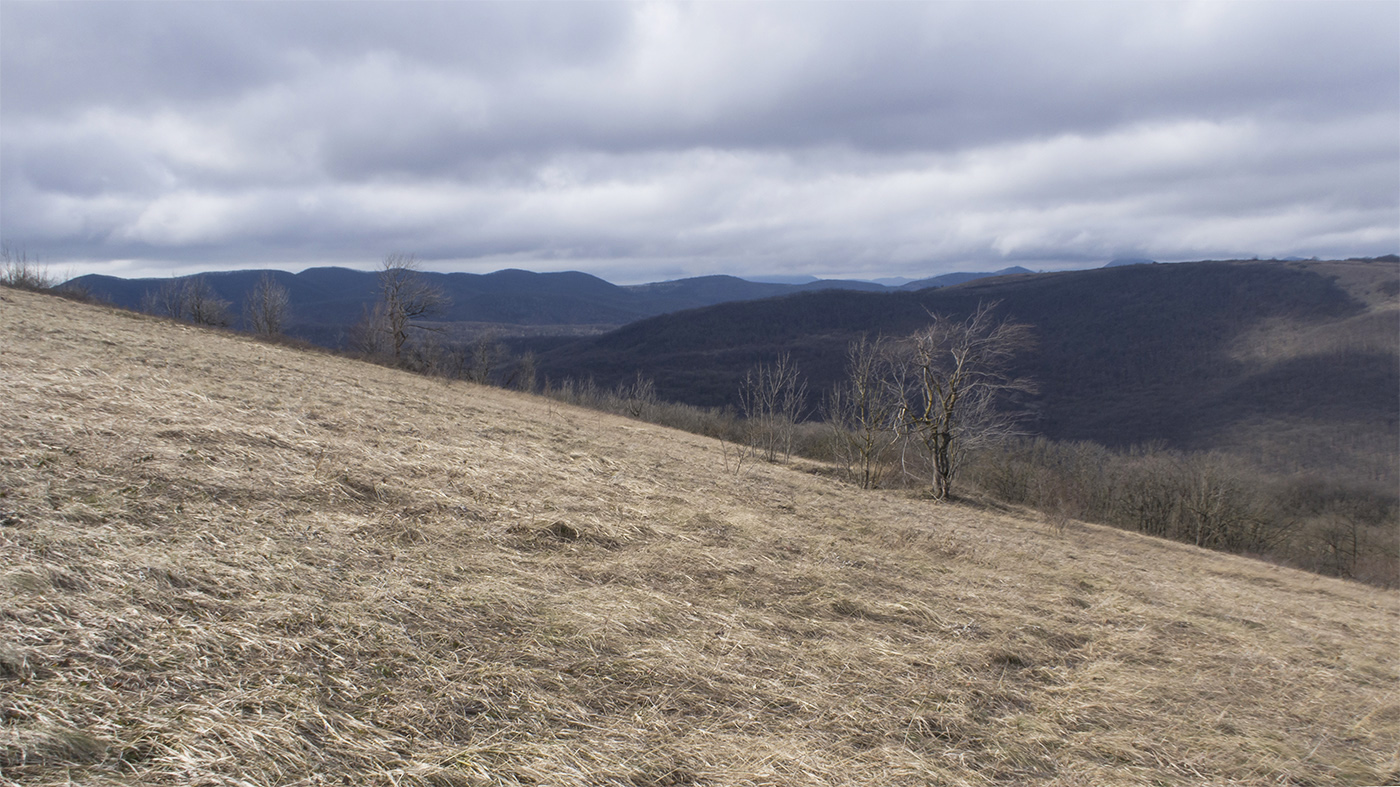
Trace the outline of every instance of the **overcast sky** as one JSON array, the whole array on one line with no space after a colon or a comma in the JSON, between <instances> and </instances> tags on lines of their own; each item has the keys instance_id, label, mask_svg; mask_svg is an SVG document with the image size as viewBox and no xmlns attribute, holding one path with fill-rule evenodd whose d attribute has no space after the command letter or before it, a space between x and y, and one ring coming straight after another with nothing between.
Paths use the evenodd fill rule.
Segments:
<instances>
[{"instance_id":1,"label":"overcast sky","mask_svg":"<svg viewBox=\"0 0 1400 787\"><path fill-rule=\"evenodd\" d=\"M714 273L921 277L957 270L1087 268L1124 255L1173 260L1229 257L1378 255L1400 251L1400 2L708 3L4 2L0 4L0 236L60 272L141 275L250 267L372 266L388 252L415 252L432 270L583 270L623 283Z\"/></svg>"}]
</instances>

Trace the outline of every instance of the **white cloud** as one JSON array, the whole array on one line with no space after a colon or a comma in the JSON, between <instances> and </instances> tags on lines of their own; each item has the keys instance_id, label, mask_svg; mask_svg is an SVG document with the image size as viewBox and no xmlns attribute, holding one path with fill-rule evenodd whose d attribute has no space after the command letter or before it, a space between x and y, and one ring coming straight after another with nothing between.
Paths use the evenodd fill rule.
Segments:
<instances>
[{"instance_id":1,"label":"white cloud","mask_svg":"<svg viewBox=\"0 0 1400 787\"><path fill-rule=\"evenodd\" d=\"M0 136L0 234L58 262L237 265L365 264L396 248L465 269L581 267L632 280L684 273L765 272L923 276L944 270L1039 260L1095 262L1127 251L1166 259L1244 254L1367 254L1399 248L1400 71L1392 52L1400 8L1392 4L1173 4L680 4L508 6L481 4L9 4L3 5Z\"/></svg>"}]
</instances>

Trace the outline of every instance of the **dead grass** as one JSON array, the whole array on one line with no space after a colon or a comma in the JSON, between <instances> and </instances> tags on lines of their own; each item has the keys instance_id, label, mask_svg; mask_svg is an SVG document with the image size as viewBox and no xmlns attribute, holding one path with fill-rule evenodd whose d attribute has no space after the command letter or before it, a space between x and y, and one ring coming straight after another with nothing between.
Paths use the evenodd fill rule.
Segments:
<instances>
[{"instance_id":1,"label":"dead grass","mask_svg":"<svg viewBox=\"0 0 1400 787\"><path fill-rule=\"evenodd\" d=\"M803 465L726 471L718 442L503 391L434 380L25 292L0 294L0 783L127 785L592 785L1375 784L1400 782L1397 594L1079 523L1053 528L1038 519L843 487Z\"/></svg>"}]
</instances>

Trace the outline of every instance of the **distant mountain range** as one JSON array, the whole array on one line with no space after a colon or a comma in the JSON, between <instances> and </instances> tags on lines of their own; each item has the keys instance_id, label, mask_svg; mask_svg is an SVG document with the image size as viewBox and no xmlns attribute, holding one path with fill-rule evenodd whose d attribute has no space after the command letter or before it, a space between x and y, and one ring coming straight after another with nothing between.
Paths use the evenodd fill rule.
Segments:
<instances>
[{"instance_id":1,"label":"distant mountain range","mask_svg":"<svg viewBox=\"0 0 1400 787\"><path fill-rule=\"evenodd\" d=\"M887 292L945 286L993 276L1031 272L1023 268L1010 268L995 272L964 272L947 274L891 287L869 281L809 279L800 283L749 280L724 274L636 285L620 286L581 272L539 273L512 269L486 274L423 272L423 276L450 296L451 306L436 317L437 321L525 326L577 326L616 327L652 316L718 304L825 290ZM291 306L290 334L332 348L343 344L345 332L377 296L377 272L324 266L298 272L251 270L201 274L220 298L229 301L234 315L241 315L243 300L265 273L289 290ZM94 274L75 278L68 284L85 289L98 298L129 308L139 308L146 294L157 291L172 280L156 278L130 279Z\"/></svg>"},{"instance_id":2,"label":"distant mountain range","mask_svg":"<svg viewBox=\"0 0 1400 787\"><path fill-rule=\"evenodd\" d=\"M914 291L937 287L946 287L986 278L1034 273L1034 271L1018 266L1005 268L991 273L956 272L919 280L911 281L899 286L898 289L904 291Z\"/></svg>"}]
</instances>

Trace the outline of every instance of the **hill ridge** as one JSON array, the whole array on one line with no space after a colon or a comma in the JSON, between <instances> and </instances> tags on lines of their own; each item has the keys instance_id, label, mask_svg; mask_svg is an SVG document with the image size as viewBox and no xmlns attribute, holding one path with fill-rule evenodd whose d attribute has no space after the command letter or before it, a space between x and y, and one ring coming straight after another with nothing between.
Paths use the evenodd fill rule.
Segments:
<instances>
[{"instance_id":1,"label":"hill ridge","mask_svg":"<svg viewBox=\"0 0 1400 787\"><path fill-rule=\"evenodd\" d=\"M792 293L840 289L860 291L890 291L895 288L863 280L816 280L798 283L757 282L730 275L701 276L637 285L617 285L580 271L538 272L519 269L504 269L485 274L422 271L428 282L443 289L452 303L436 318L448 323L490 323L515 326L617 326L655 315L735 301L768 298ZM262 275L269 275L289 291L291 303L289 331L297 337L332 348L340 347L350 326L377 295L377 272L323 265L294 273L277 270L218 271L168 279L147 278L125 279L96 273L78 277L63 284L126 308L140 309L144 297L171 283L203 275L217 296L229 302L235 323L241 319L244 299ZM1029 272L1019 268L990 273L954 273L904 285L904 290L938 286L1016 271Z\"/></svg>"}]
</instances>

